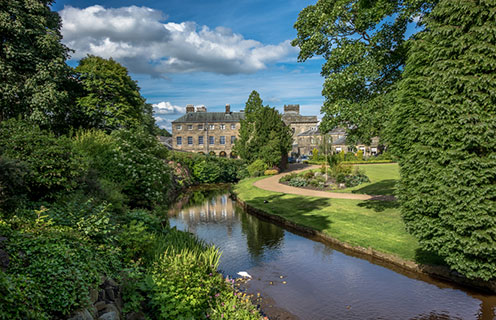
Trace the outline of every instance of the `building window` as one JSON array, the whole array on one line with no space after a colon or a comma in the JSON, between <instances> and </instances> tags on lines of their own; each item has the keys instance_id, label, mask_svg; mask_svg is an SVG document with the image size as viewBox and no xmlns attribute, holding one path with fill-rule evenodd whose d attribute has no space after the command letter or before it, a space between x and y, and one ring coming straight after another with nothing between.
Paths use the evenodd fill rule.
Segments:
<instances>
[{"instance_id":1,"label":"building window","mask_svg":"<svg viewBox=\"0 0 496 320\"><path fill-rule=\"evenodd\" d=\"M210 130L214 130L215 129L215 125L211 124L210 123L209 128Z\"/></svg>"},{"instance_id":2,"label":"building window","mask_svg":"<svg viewBox=\"0 0 496 320\"><path fill-rule=\"evenodd\" d=\"M176 144L178 145L182 145L182 137L176 137Z\"/></svg>"},{"instance_id":3,"label":"building window","mask_svg":"<svg viewBox=\"0 0 496 320\"><path fill-rule=\"evenodd\" d=\"M193 143L193 137L189 136L188 135L187 141L188 139L188 145L192 145Z\"/></svg>"},{"instance_id":4,"label":"building window","mask_svg":"<svg viewBox=\"0 0 496 320\"><path fill-rule=\"evenodd\" d=\"M201 145L205 144L204 143L204 137L203 136L199 136L198 139L198 143Z\"/></svg>"},{"instance_id":5,"label":"building window","mask_svg":"<svg viewBox=\"0 0 496 320\"><path fill-rule=\"evenodd\" d=\"M338 153L342 151L342 148L338 147L337 146L336 151Z\"/></svg>"},{"instance_id":6,"label":"building window","mask_svg":"<svg viewBox=\"0 0 496 320\"><path fill-rule=\"evenodd\" d=\"M220 136L220 143L221 145L225 145L225 136Z\"/></svg>"},{"instance_id":7,"label":"building window","mask_svg":"<svg viewBox=\"0 0 496 320\"><path fill-rule=\"evenodd\" d=\"M203 130L204 129L203 124L199 124L198 126L198 130Z\"/></svg>"},{"instance_id":8,"label":"building window","mask_svg":"<svg viewBox=\"0 0 496 320\"><path fill-rule=\"evenodd\" d=\"M180 125L176 125L176 130L181 130L182 128L182 126Z\"/></svg>"},{"instance_id":9,"label":"building window","mask_svg":"<svg viewBox=\"0 0 496 320\"><path fill-rule=\"evenodd\" d=\"M193 128L193 126L191 125L189 125L187 126L188 130L192 130Z\"/></svg>"},{"instance_id":10,"label":"building window","mask_svg":"<svg viewBox=\"0 0 496 320\"><path fill-rule=\"evenodd\" d=\"M225 130L225 124L220 124L219 126L221 130Z\"/></svg>"},{"instance_id":11,"label":"building window","mask_svg":"<svg viewBox=\"0 0 496 320\"><path fill-rule=\"evenodd\" d=\"M236 124L231 124L231 129L234 129L232 130L236 129Z\"/></svg>"},{"instance_id":12,"label":"building window","mask_svg":"<svg viewBox=\"0 0 496 320\"><path fill-rule=\"evenodd\" d=\"M236 140L236 136L231 136L231 144L234 144Z\"/></svg>"},{"instance_id":13,"label":"building window","mask_svg":"<svg viewBox=\"0 0 496 320\"><path fill-rule=\"evenodd\" d=\"M214 136L209 136L209 144L213 145L215 141L215 140Z\"/></svg>"}]
</instances>

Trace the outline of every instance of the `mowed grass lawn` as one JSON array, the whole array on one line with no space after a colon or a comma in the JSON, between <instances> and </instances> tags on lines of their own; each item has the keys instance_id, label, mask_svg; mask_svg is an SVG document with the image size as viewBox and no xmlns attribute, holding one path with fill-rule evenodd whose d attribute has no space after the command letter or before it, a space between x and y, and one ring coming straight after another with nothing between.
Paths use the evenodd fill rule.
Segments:
<instances>
[{"instance_id":1,"label":"mowed grass lawn","mask_svg":"<svg viewBox=\"0 0 496 320\"><path fill-rule=\"evenodd\" d=\"M400 178L399 167L397 163L387 163L385 164L372 164L356 165L370 178L370 183L364 183L354 187L336 190L332 192L356 193L374 195L394 195L395 185Z\"/></svg>"},{"instance_id":2,"label":"mowed grass lawn","mask_svg":"<svg viewBox=\"0 0 496 320\"><path fill-rule=\"evenodd\" d=\"M233 187L239 198L251 206L268 213L280 216L290 221L322 232L340 241L366 248L370 247L382 252L392 254L407 260L416 261L416 254L418 247L417 241L407 233L399 211L397 201L371 201L332 199L294 195L267 191L254 187L252 183L264 177L245 179ZM371 172L371 179L379 179L381 168L375 168ZM264 203L265 199L269 203Z\"/></svg>"}]
</instances>

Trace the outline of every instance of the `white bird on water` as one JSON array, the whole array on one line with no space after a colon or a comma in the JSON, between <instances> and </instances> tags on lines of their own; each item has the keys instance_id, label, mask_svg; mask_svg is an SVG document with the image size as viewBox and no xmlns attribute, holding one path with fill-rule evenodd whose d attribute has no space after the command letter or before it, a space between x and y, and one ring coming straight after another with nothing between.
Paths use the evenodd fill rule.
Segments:
<instances>
[{"instance_id":1,"label":"white bird on water","mask_svg":"<svg viewBox=\"0 0 496 320\"><path fill-rule=\"evenodd\" d=\"M237 273L239 275L244 278L248 278L250 279L253 277L250 275L245 271L241 271Z\"/></svg>"}]
</instances>

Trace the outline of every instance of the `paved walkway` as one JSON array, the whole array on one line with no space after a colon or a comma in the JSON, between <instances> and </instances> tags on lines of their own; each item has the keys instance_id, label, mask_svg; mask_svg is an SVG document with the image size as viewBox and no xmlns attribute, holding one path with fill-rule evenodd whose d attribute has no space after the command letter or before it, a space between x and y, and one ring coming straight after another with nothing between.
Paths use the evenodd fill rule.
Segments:
<instances>
[{"instance_id":1,"label":"paved walkway","mask_svg":"<svg viewBox=\"0 0 496 320\"><path fill-rule=\"evenodd\" d=\"M314 190L307 189L294 187L279 183L279 179L283 176L295 172L299 172L311 169L317 169L321 166L313 165L296 165L289 171L285 172L263 179L259 180L254 183L254 186L269 191L279 192L289 194L327 198L343 199L360 200L366 200L377 199L379 196L373 196L364 194L342 193L338 193Z\"/></svg>"}]
</instances>

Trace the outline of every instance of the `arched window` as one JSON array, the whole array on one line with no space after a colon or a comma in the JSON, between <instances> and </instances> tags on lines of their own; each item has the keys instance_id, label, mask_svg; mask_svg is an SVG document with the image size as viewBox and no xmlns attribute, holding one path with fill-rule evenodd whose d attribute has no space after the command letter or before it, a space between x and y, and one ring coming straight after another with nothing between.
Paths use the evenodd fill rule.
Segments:
<instances>
[{"instance_id":1,"label":"arched window","mask_svg":"<svg viewBox=\"0 0 496 320\"><path fill-rule=\"evenodd\" d=\"M219 153L220 158L221 157L226 157L227 156L226 152L222 151Z\"/></svg>"},{"instance_id":2,"label":"arched window","mask_svg":"<svg viewBox=\"0 0 496 320\"><path fill-rule=\"evenodd\" d=\"M213 151L211 151L210 150L209 155L214 156L217 154Z\"/></svg>"}]
</instances>

